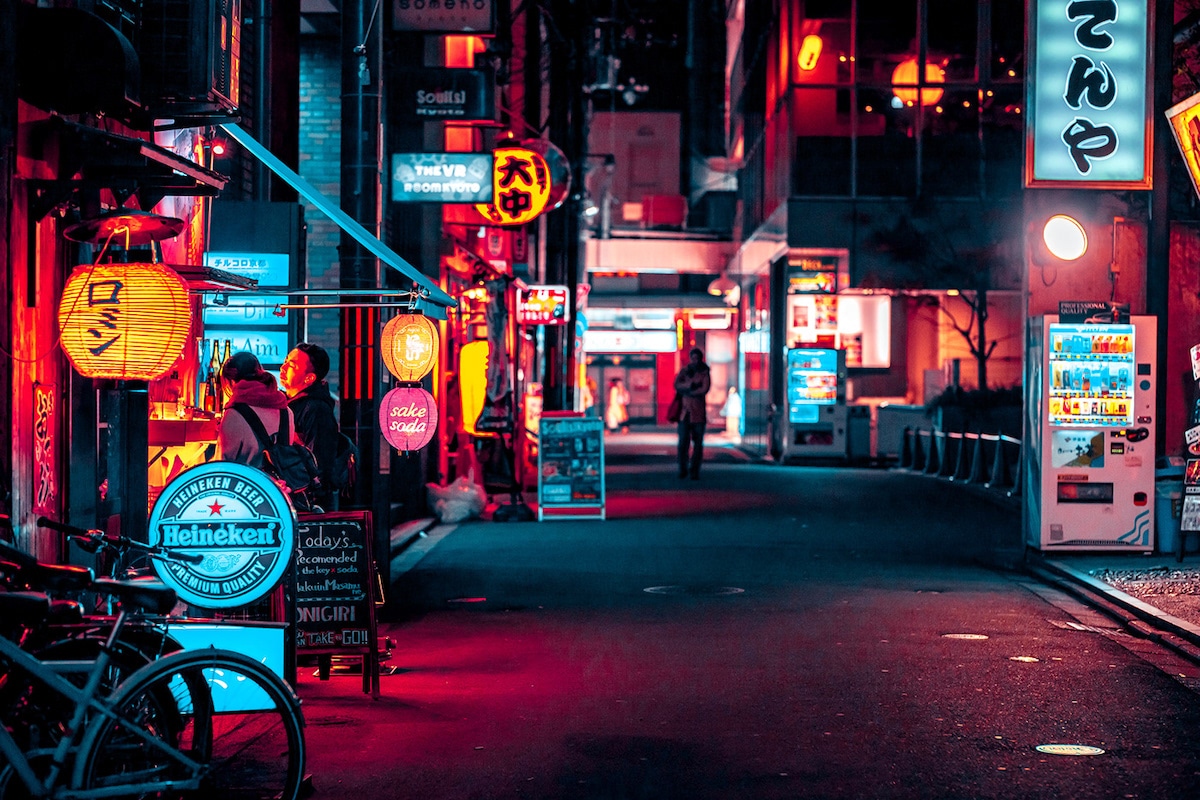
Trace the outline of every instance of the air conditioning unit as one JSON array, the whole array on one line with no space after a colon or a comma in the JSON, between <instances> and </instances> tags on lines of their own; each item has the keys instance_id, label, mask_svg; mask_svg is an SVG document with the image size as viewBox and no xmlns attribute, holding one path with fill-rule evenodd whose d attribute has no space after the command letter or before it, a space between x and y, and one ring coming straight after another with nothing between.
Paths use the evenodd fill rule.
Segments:
<instances>
[{"instance_id":1,"label":"air conditioning unit","mask_svg":"<svg viewBox=\"0 0 1200 800\"><path fill-rule=\"evenodd\" d=\"M231 117L238 108L240 72L241 0L145 0L135 46L141 63L142 78L141 101L149 120L171 120L175 124L160 122L156 127L191 127L203 122Z\"/></svg>"}]
</instances>

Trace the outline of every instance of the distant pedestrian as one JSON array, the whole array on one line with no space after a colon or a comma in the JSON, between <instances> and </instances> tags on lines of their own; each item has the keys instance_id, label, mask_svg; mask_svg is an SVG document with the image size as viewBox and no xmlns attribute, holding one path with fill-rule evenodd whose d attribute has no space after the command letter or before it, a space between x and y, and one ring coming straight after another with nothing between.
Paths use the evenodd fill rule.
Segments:
<instances>
[{"instance_id":1,"label":"distant pedestrian","mask_svg":"<svg viewBox=\"0 0 1200 800\"><path fill-rule=\"evenodd\" d=\"M598 387L594 378L587 376L583 386L581 388L581 405L585 416L594 417L598 416L596 402L598 391Z\"/></svg>"},{"instance_id":2,"label":"distant pedestrian","mask_svg":"<svg viewBox=\"0 0 1200 800\"><path fill-rule=\"evenodd\" d=\"M680 417L678 423L678 457L680 478L690 477L698 481L703 455L703 440L706 424L706 396L711 387L711 374L702 350L694 347L689 354L689 361L675 377L674 386L682 401Z\"/></svg>"},{"instance_id":3,"label":"distant pedestrian","mask_svg":"<svg viewBox=\"0 0 1200 800\"><path fill-rule=\"evenodd\" d=\"M736 386L731 386L728 390L725 402L720 412L726 421L726 436L735 443L741 443L741 429L740 425L743 412L742 400Z\"/></svg>"},{"instance_id":4,"label":"distant pedestrian","mask_svg":"<svg viewBox=\"0 0 1200 800\"><path fill-rule=\"evenodd\" d=\"M619 429L627 431L626 424L629 418L627 408L631 398L621 378L613 378L610 382L605 413L606 425L609 431L615 432Z\"/></svg>"}]
</instances>

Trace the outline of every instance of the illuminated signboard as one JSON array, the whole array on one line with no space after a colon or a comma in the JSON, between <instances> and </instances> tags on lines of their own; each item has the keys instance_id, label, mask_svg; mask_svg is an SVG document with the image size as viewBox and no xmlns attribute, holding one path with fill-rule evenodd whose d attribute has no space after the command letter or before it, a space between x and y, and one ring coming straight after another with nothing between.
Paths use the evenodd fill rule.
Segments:
<instances>
[{"instance_id":1,"label":"illuminated signboard","mask_svg":"<svg viewBox=\"0 0 1200 800\"><path fill-rule=\"evenodd\" d=\"M202 316L205 335L218 340L231 340L231 352L245 351L254 353L266 370L275 370L281 365L290 347L289 315L286 309L278 308L262 296L248 292L244 295L233 293L219 295L211 293L204 294ZM286 287L290 284L290 257L286 253L206 252L204 256L205 266L257 280L259 288Z\"/></svg>"},{"instance_id":2,"label":"illuminated signboard","mask_svg":"<svg viewBox=\"0 0 1200 800\"><path fill-rule=\"evenodd\" d=\"M787 294L835 294L837 290L837 276L840 259L836 256L817 256L790 254L788 258L788 279Z\"/></svg>"},{"instance_id":3,"label":"illuminated signboard","mask_svg":"<svg viewBox=\"0 0 1200 800\"><path fill-rule=\"evenodd\" d=\"M1170 123L1174 138L1186 165L1194 189L1200 196L1200 92L1169 109L1165 113Z\"/></svg>"},{"instance_id":4,"label":"illuminated signboard","mask_svg":"<svg viewBox=\"0 0 1200 800\"><path fill-rule=\"evenodd\" d=\"M492 174L492 156L488 154L454 153L398 153L392 155L391 183L390 194L393 202L477 203L490 201L493 197Z\"/></svg>"},{"instance_id":5,"label":"illuminated signboard","mask_svg":"<svg viewBox=\"0 0 1200 800\"><path fill-rule=\"evenodd\" d=\"M495 26L495 0L470 0L466 2L427 2L423 0L392 0L392 29L396 31L418 31L428 33L492 33Z\"/></svg>"},{"instance_id":6,"label":"illuminated signboard","mask_svg":"<svg viewBox=\"0 0 1200 800\"><path fill-rule=\"evenodd\" d=\"M295 518L291 505L271 477L256 468L230 461L214 461L186 470L168 484L155 503L149 521L149 542L192 556L197 562L157 561L152 563L161 580L176 591L181 600L204 609L234 608L252 603L273 590L285 573L293 555Z\"/></svg>"},{"instance_id":7,"label":"illuminated signboard","mask_svg":"<svg viewBox=\"0 0 1200 800\"><path fill-rule=\"evenodd\" d=\"M396 115L408 119L421 118L425 121L436 119L460 121L492 121L495 115L494 89L495 79L492 70L456 68L411 68L398 70L391 94L391 108Z\"/></svg>"},{"instance_id":8,"label":"illuminated signboard","mask_svg":"<svg viewBox=\"0 0 1200 800\"><path fill-rule=\"evenodd\" d=\"M1135 189L1151 189L1151 154L1149 45L1152 31L1149 7L1145 0L1033 0L1030 4L1030 70L1027 82L1028 102L1025 180L1026 187L1072 187Z\"/></svg>"},{"instance_id":9,"label":"illuminated signboard","mask_svg":"<svg viewBox=\"0 0 1200 800\"><path fill-rule=\"evenodd\" d=\"M535 285L525 289L517 289L516 321L517 325L565 325L569 314L569 294L566 286Z\"/></svg>"}]
</instances>

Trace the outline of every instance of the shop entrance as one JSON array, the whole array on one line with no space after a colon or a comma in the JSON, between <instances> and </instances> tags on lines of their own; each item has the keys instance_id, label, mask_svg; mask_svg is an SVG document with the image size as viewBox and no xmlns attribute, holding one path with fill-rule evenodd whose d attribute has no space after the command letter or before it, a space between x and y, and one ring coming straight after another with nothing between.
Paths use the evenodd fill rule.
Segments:
<instances>
[{"instance_id":1,"label":"shop entrance","mask_svg":"<svg viewBox=\"0 0 1200 800\"><path fill-rule=\"evenodd\" d=\"M656 421L656 357L652 354L631 354L627 355L592 355L586 372L598 388L596 402L599 414L603 418L607 409L609 386L613 378L620 378L630 393L630 403L628 407L629 425L653 425Z\"/></svg>"}]
</instances>

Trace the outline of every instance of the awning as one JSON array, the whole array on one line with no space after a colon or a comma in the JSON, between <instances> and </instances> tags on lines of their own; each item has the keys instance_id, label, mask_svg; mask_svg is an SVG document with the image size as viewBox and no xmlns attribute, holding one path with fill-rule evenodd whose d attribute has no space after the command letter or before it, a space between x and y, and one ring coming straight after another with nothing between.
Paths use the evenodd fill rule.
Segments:
<instances>
[{"instance_id":1,"label":"awning","mask_svg":"<svg viewBox=\"0 0 1200 800\"><path fill-rule=\"evenodd\" d=\"M54 166L55 174L68 177L30 181L37 193L32 213L39 219L77 192L97 192L107 188L122 202L136 196L138 208L150 209L168 195L215 196L225 187L228 178L144 139L115 133L54 116L36 125L38 134L52 137L56 145Z\"/></svg>"},{"instance_id":2,"label":"awning","mask_svg":"<svg viewBox=\"0 0 1200 800\"><path fill-rule=\"evenodd\" d=\"M427 276L396 253L375 237L351 217L235 123L222 123L221 127L236 141L292 187L302 196L380 260L413 281L417 288L417 309L430 317L446 319L445 309L457 305L457 301L445 292Z\"/></svg>"}]
</instances>

